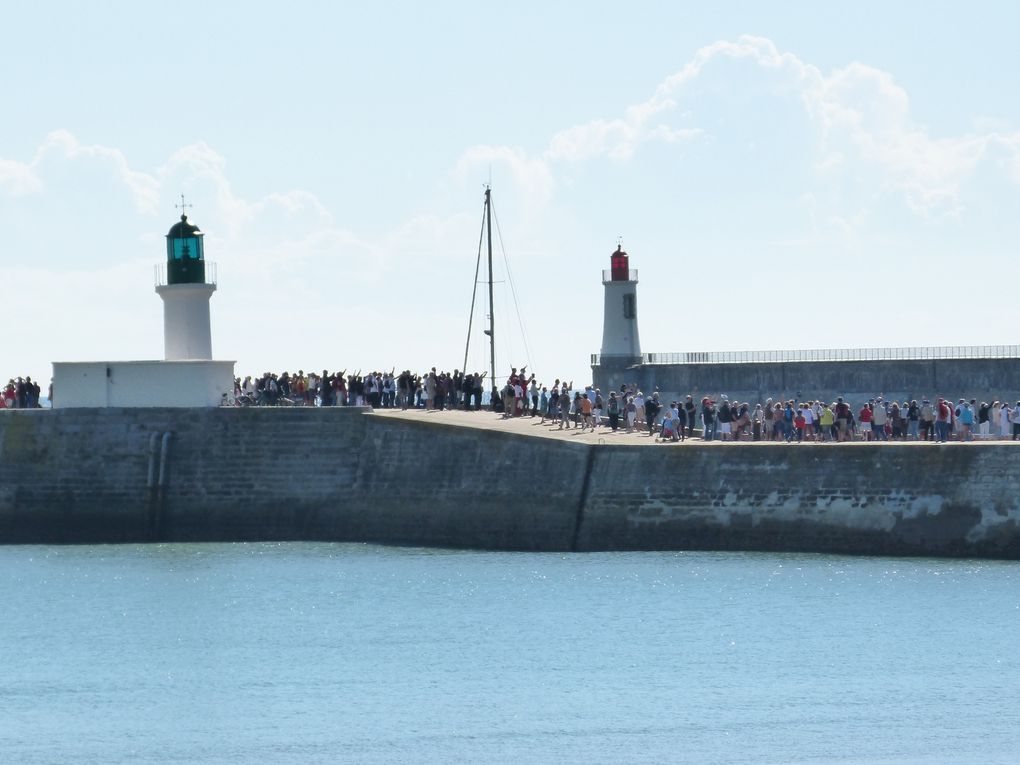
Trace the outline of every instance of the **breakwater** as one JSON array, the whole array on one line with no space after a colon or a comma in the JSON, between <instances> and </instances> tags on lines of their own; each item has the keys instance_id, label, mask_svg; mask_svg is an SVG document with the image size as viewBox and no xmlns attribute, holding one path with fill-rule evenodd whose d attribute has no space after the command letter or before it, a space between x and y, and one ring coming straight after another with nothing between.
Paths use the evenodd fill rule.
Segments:
<instances>
[{"instance_id":1,"label":"breakwater","mask_svg":"<svg viewBox=\"0 0 1020 765\"><path fill-rule=\"evenodd\" d=\"M1004 443L932 445L911 443L806 445L756 444L692 444L660 447L589 443L449 424L441 415L384 416L357 409L81 409L5 412L0 418L0 543L76 543L164 541L332 540L544 551L728 549L1020 558L1020 445Z\"/></svg>"}]
</instances>

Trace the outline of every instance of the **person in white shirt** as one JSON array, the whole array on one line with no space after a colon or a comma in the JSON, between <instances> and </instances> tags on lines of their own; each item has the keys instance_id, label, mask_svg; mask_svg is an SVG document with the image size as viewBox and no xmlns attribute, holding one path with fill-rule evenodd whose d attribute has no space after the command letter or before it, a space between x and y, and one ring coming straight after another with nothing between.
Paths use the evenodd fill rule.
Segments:
<instances>
[{"instance_id":1,"label":"person in white shirt","mask_svg":"<svg viewBox=\"0 0 1020 765\"><path fill-rule=\"evenodd\" d=\"M814 434L814 424L815 420L814 411L809 404L803 404L801 408L801 414L804 418L805 422L804 435L805 439L809 440L813 440Z\"/></svg>"}]
</instances>

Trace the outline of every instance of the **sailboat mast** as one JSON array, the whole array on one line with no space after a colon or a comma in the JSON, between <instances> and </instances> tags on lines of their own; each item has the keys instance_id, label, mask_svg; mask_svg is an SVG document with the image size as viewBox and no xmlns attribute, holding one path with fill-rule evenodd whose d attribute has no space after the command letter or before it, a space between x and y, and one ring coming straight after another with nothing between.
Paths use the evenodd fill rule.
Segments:
<instances>
[{"instance_id":1,"label":"sailboat mast","mask_svg":"<svg viewBox=\"0 0 1020 765\"><path fill-rule=\"evenodd\" d=\"M495 363L494 309L493 271L492 252L492 241L490 189L487 185L485 193L485 204L487 239L488 271L489 313L490 365L491 386L496 386Z\"/></svg>"}]
</instances>

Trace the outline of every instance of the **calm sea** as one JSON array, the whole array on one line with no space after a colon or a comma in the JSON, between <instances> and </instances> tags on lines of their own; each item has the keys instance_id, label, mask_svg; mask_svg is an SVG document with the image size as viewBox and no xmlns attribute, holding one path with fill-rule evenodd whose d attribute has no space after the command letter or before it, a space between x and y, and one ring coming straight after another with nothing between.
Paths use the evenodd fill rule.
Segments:
<instances>
[{"instance_id":1,"label":"calm sea","mask_svg":"<svg viewBox=\"0 0 1020 765\"><path fill-rule=\"evenodd\" d=\"M1020 763L1020 564L759 554L504 554L321 544L0 547L3 611L0 620L0 761L7 763L670 763Z\"/></svg>"}]
</instances>

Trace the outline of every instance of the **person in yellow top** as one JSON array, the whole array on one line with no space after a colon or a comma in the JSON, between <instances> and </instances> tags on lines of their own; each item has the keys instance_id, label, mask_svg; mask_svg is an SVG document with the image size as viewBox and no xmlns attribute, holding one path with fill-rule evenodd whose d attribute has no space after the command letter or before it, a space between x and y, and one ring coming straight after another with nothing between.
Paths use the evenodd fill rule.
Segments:
<instances>
[{"instance_id":1,"label":"person in yellow top","mask_svg":"<svg viewBox=\"0 0 1020 765\"><path fill-rule=\"evenodd\" d=\"M830 405L826 404L822 410L820 415L819 422L821 432L822 440L827 441L832 439L832 430L835 420L835 415Z\"/></svg>"}]
</instances>

